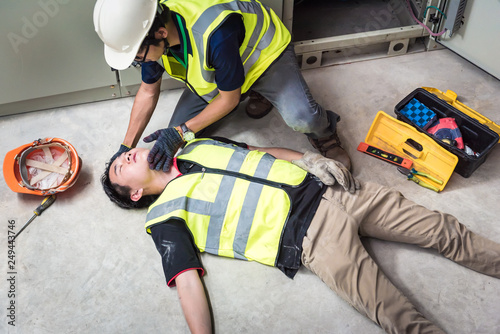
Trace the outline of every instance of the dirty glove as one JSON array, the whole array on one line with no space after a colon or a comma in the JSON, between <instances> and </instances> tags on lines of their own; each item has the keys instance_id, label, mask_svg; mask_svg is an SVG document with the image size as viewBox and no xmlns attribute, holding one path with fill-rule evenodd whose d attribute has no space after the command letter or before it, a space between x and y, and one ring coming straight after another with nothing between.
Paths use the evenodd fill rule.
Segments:
<instances>
[{"instance_id":1,"label":"dirty glove","mask_svg":"<svg viewBox=\"0 0 500 334\"><path fill-rule=\"evenodd\" d=\"M300 160L293 160L292 163L312 174L319 178L325 185L333 185L337 182L347 191L351 193L355 193L355 191L361 188L360 182L356 180L345 166L339 162L322 156L322 155L307 150Z\"/></svg>"},{"instance_id":2,"label":"dirty glove","mask_svg":"<svg viewBox=\"0 0 500 334\"><path fill-rule=\"evenodd\" d=\"M167 128L156 131L143 139L144 142L148 143L157 140L150 152L147 159L150 164L150 169L161 170L165 172L169 171L174 156L177 151L184 141L178 131L174 128Z\"/></svg>"},{"instance_id":3,"label":"dirty glove","mask_svg":"<svg viewBox=\"0 0 500 334\"><path fill-rule=\"evenodd\" d=\"M122 143L120 146L119 150L113 155L110 161L112 162L119 156L123 153L128 151L132 149L126 145Z\"/></svg>"}]
</instances>

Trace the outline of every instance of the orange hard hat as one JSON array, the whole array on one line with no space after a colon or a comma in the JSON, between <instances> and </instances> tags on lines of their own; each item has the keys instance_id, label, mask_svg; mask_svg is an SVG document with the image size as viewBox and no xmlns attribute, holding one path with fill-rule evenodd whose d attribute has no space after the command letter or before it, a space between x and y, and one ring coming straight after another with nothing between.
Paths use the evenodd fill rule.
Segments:
<instances>
[{"instance_id":1,"label":"orange hard hat","mask_svg":"<svg viewBox=\"0 0 500 334\"><path fill-rule=\"evenodd\" d=\"M75 183L79 175L82 163L75 148L68 141L58 138L46 138L36 140L32 143L26 144L8 152L5 157L3 167L4 179L11 190L15 192L45 196L65 191Z\"/></svg>"}]
</instances>

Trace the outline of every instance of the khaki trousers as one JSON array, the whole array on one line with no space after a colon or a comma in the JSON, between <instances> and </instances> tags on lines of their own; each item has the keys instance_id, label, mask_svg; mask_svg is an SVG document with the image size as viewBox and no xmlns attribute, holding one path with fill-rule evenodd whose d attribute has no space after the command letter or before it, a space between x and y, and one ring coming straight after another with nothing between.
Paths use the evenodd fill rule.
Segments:
<instances>
[{"instance_id":1,"label":"khaki trousers","mask_svg":"<svg viewBox=\"0 0 500 334\"><path fill-rule=\"evenodd\" d=\"M302 263L325 282L334 291L358 310L380 326L388 333L443 333L443 331L427 320L399 290L389 280L372 259L361 243L360 236L372 237L384 240L413 244L426 248L433 248L446 257L458 263L481 273L500 278L500 245L475 234L459 223L455 217L435 211L431 211L403 197L398 191L371 183L362 183L362 189L352 195L336 185L327 189L303 241Z\"/></svg>"}]
</instances>

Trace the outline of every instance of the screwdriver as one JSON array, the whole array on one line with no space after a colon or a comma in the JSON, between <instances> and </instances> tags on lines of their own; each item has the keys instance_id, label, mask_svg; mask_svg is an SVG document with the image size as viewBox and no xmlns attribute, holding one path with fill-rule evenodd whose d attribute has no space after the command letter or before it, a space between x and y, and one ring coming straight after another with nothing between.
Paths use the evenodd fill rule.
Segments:
<instances>
[{"instance_id":1,"label":"screwdriver","mask_svg":"<svg viewBox=\"0 0 500 334\"><path fill-rule=\"evenodd\" d=\"M36 217L41 215L49 206L53 204L56 198L56 196L55 195L51 195L46 197L45 198L39 206L34 210L34 214L30 220L26 223L14 237L12 240L12 243L21 233Z\"/></svg>"}]
</instances>

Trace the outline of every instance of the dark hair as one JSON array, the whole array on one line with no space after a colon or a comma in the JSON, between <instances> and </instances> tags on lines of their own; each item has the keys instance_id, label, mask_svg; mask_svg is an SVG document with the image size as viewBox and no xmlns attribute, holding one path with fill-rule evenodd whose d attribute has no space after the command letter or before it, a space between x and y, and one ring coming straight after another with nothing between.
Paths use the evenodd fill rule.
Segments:
<instances>
[{"instance_id":1,"label":"dark hair","mask_svg":"<svg viewBox=\"0 0 500 334\"><path fill-rule=\"evenodd\" d=\"M160 42L164 39L156 39L154 35L161 27L165 27L165 25L169 22L171 17L169 8L167 6L160 4L157 6L161 6L163 10L161 13L157 13L155 17L152 25L149 31L141 45L138 52L142 52L147 45L159 46Z\"/></svg>"},{"instance_id":2,"label":"dark hair","mask_svg":"<svg viewBox=\"0 0 500 334\"><path fill-rule=\"evenodd\" d=\"M157 199L158 195L148 195L142 196L140 200L134 201L130 198L131 188L127 186L122 186L111 182L109 176L110 167L115 159L115 156L106 164L105 170L101 177L101 182L104 191L110 200L116 204L120 207L126 209L134 209L145 208L149 206Z\"/></svg>"}]
</instances>

